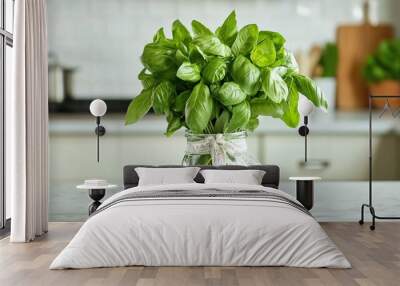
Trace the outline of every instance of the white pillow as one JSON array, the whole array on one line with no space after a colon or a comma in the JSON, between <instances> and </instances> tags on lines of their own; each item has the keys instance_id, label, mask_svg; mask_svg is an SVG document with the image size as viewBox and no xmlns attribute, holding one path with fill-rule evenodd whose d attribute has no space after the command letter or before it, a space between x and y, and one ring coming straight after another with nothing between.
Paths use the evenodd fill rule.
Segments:
<instances>
[{"instance_id":1,"label":"white pillow","mask_svg":"<svg viewBox=\"0 0 400 286\"><path fill-rule=\"evenodd\" d=\"M200 172L202 176L203 176L205 180L205 184L216 183L231 183L240 184L257 185L261 185L264 176L266 172L261 170L221 170L207 169Z\"/></svg>"},{"instance_id":2,"label":"white pillow","mask_svg":"<svg viewBox=\"0 0 400 286\"><path fill-rule=\"evenodd\" d=\"M138 186L155 185L176 184L195 183L194 179L198 173L200 169L199 167L170 168L158 168L137 167L135 170L139 177Z\"/></svg>"}]
</instances>

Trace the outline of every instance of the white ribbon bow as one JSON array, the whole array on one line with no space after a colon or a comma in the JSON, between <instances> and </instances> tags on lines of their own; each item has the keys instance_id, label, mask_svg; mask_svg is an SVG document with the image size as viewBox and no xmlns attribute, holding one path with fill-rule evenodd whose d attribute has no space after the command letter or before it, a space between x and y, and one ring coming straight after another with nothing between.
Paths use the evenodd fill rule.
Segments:
<instances>
[{"instance_id":1,"label":"white ribbon bow","mask_svg":"<svg viewBox=\"0 0 400 286\"><path fill-rule=\"evenodd\" d=\"M186 154L201 155L210 154L212 159L212 165L246 165L257 164L258 162L252 158L247 154L247 144L245 138L229 138L231 134L226 135L224 134L211 134L203 138L196 141L188 141L187 143Z\"/></svg>"}]
</instances>

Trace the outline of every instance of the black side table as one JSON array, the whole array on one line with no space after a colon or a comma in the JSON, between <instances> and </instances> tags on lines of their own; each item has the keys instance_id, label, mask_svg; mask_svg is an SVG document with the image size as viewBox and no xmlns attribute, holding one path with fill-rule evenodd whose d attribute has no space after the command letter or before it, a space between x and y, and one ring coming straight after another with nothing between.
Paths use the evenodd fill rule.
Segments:
<instances>
[{"instance_id":1,"label":"black side table","mask_svg":"<svg viewBox=\"0 0 400 286\"><path fill-rule=\"evenodd\" d=\"M117 187L117 185L109 185L111 184L103 185L99 185L97 186L88 184L85 184L76 186L79 189L87 189L89 197L94 201L88 206L88 210L89 216L94 212L98 209L97 208L101 205L101 198L102 200L106 193L106 189L113 188Z\"/></svg>"},{"instance_id":2,"label":"black side table","mask_svg":"<svg viewBox=\"0 0 400 286\"><path fill-rule=\"evenodd\" d=\"M97 209L101 204L100 200L105 196L106 190L107 189L89 189L89 197L94 201L88 206L88 210L89 216L94 212L97 210Z\"/></svg>"},{"instance_id":3,"label":"black side table","mask_svg":"<svg viewBox=\"0 0 400 286\"><path fill-rule=\"evenodd\" d=\"M311 210L313 208L314 200L314 182L315 180L319 180L322 178L318 177L290 177L289 180L296 181L296 197L299 202L303 204L303 205L307 210Z\"/></svg>"}]
</instances>

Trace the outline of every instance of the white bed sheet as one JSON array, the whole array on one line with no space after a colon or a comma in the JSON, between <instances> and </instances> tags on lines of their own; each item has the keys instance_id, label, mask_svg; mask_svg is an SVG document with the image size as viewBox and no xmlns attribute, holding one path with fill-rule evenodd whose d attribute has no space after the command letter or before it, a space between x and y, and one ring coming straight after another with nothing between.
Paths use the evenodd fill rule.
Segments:
<instances>
[{"instance_id":1,"label":"white bed sheet","mask_svg":"<svg viewBox=\"0 0 400 286\"><path fill-rule=\"evenodd\" d=\"M106 267L135 265L158 266L277 266L351 268L348 261L319 225L314 218L289 205L258 199L206 198L187 198L183 200L177 199L156 199L122 202L105 209L87 220L69 244L51 264L50 269ZM203 190L208 188L223 190L260 190L271 191L295 201L293 197L279 190L260 186L232 184L181 184L175 185L137 187L120 192L106 200L101 207L121 196L134 192L172 190Z\"/></svg>"}]
</instances>

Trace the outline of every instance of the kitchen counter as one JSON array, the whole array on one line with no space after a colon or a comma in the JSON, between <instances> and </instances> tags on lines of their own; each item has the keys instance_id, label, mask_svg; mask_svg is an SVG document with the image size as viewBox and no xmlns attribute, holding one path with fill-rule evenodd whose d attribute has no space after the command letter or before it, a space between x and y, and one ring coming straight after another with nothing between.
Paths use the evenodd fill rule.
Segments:
<instances>
[{"instance_id":1,"label":"kitchen counter","mask_svg":"<svg viewBox=\"0 0 400 286\"><path fill-rule=\"evenodd\" d=\"M89 114L82 116L51 116L50 125L50 150L51 178L66 179L117 176L121 171L123 164L180 164L186 148L183 128L174 136L167 138L163 135L166 127L165 117L151 115L147 116L136 124L125 126L122 115L107 114L102 121L107 131L100 144L101 160L108 164L98 164L94 159L96 155L95 118ZM296 128L288 128L279 120L263 117L259 128L249 136L247 142L249 153L261 163L278 164L281 168L281 176L305 176L311 173L329 180L368 180L368 152L369 148L368 131L368 112L350 113L340 112L328 114L313 114L310 120L309 157L313 163L311 167L302 165L304 158L304 139L299 136ZM373 153L374 177L387 180L400 179L400 160L400 128L396 120L391 118L382 118L374 123ZM76 161L80 161L80 168L76 168Z\"/></svg>"},{"instance_id":2,"label":"kitchen counter","mask_svg":"<svg viewBox=\"0 0 400 286\"><path fill-rule=\"evenodd\" d=\"M311 115L309 122L309 126L313 134L331 134L344 135L348 134L355 135L359 134L362 135L368 134L368 111L360 112L341 112L329 113L317 112ZM107 134L124 135L136 134L155 135L159 135L164 133L166 128L166 121L163 116L149 115L135 124L127 126L124 125L124 120L123 115L110 114L105 116L102 120L102 125L106 126ZM49 131L50 135L63 134L91 134L95 127L95 118L88 113L87 115L70 115L54 114L50 115ZM260 117L260 124L254 135L279 134L297 134L297 129L288 128L279 120L268 117ZM400 126L395 118L388 117L378 118L378 113L374 113L373 130L375 134L400 134ZM177 132L182 135L183 129Z\"/></svg>"}]
</instances>

